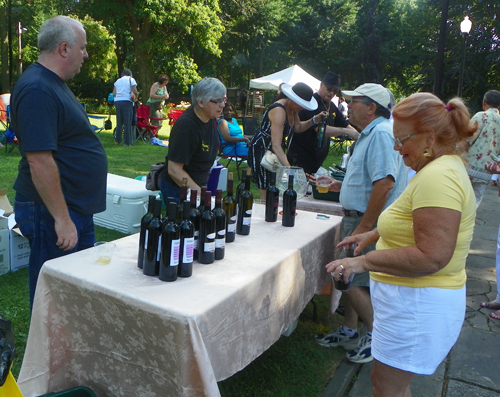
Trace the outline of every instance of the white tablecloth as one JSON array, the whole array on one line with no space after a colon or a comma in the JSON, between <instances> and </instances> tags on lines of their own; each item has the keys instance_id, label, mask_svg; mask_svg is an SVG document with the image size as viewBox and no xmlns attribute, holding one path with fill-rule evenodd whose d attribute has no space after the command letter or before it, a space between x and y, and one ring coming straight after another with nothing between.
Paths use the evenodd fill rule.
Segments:
<instances>
[{"instance_id":1,"label":"white tablecloth","mask_svg":"<svg viewBox=\"0 0 500 397\"><path fill-rule=\"evenodd\" d=\"M287 228L278 223L264 223L262 206L255 207L250 236L237 236L235 242L226 245L226 258L209 265L195 264L192 277L168 283L143 275L136 265L138 233L116 241L117 247L110 265L95 263L91 249L49 261L44 265L38 282L28 342L18 383L25 397L29 397L82 385L92 388L98 396L220 396L216 382L225 379L242 369L271 346L299 315L314 294L330 280L323 266L334 257L341 217L332 216L329 220L317 220L314 213L298 211L295 227Z\"/></svg>"}]
</instances>

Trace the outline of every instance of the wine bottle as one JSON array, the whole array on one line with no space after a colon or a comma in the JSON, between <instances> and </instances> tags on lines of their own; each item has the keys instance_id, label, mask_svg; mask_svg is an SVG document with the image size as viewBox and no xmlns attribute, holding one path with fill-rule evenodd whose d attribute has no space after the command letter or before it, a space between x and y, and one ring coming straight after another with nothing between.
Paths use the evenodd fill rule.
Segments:
<instances>
[{"instance_id":1,"label":"wine bottle","mask_svg":"<svg viewBox=\"0 0 500 397\"><path fill-rule=\"evenodd\" d=\"M205 192L207 191L207 187L203 186L205 187L201 187L200 199L200 203L198 207L197 208L200 214L201 215L205 208Z\"/></svg>"},{"instance_id":2,"label":"wine bottle","mask_svg":"<svg viewBox=\"0 0 500 397\"><path fill-rule=\"evenodd\" d=\"M288 188L283 194L283 207L282 226L293 227L295 222L296 205L297 199L297 193L293 190L294 175L289 175L288 184Z\"/></svg>"},{"instance_id":3,"label":"wine bottle","mask_svg":"<svg viewBox=\"0 0 500 397\"><path fill-rule=\"evenodd\" d=\"M147 213L141 218L140 227L139 245L138 254L138 268L143 269L144 252L145 244L146 227L153 218L153 210L155 203L157 197L150 195L149 197L148 208Z\"/></svg>"},{"instance_id":4,"label":"wine bottle","mask_svg":"<svg viewBox=\"0 0 500 397\"><path fill-rule=\"evenodd\" d=\"M158 276L159 272L159 260L160 248L159 243L161 232L161 220L160 218L162 202L159 200L155 200L153 211L153 217L146 228L144 251L143 268L143 274L150 276Z\"/></svg>"},{"instance_id":5,"label":"wine bottle","mask_svg":"<svg viewBox=\"0 0 500 397\"><path fill-rule=\"evenodd\" d=\"M194 226L190 218L191 202L186 200L183 204L184 205L183 212L183 219L179 225L180 237L180 255L178 271L178 277L190 277L192 274L193 265L194 237Z\"/></svg>"},{"instance_id":6,"label":"wine bottle","mask_svg":"<svg viewBox=\"0 0 500 397\"><path fill-rule=\"evenodd\" d=\"M226 241L227 243L235 241L236 211L237 211L235 198L233 196L233 173L228 173L227 194L223 201L223 208L226 214Z\"/></svg>"},{"instance_id":7,"label":"wine bottle","mask_svg":"<svg viewBox=\"0 0 500 397\"><path fill-rule=\"evenodd\" d=\"M225 250L226 226L226 215L222 207L222 190L218 189L216 191L215 207L213 212L214 214L216 227L215 246L215 259L220 260L224 258Z\"/></svg>"},{"instance_id":8,"label":"wine bottle","mask_svg":"<svg viewBox=\"0 0 500 397\"><path fill-rule=\"evenodd\" d=\"M211 210L211 192L207 190L205 193L205 209L201 215L200 222L199 247L199 255L198 262L205 264L209 264L214 262L215 256L215 218L213 213Z\"/></svg>"},{"instance_id":9,"label":"wine bottle","mask_svg":"<svg viewBox=\"0 0 500 397\"><path fill-rule=\"evenodd\" d=\"M324 138L326 129L327 118L325 117L326 118L322 118L318 128L317 138L316 147L317 149L321 149L323 145Z\"/></svg>"},{"instance_id":10,"label":"wine bottle","mask_svg":"<svg viewBox=\"0 0 500 397\"><path fill-rule=\"evenodd\" d=\"M199 249L199 233L200 217L201 217L200 213L196 207L197 195L197 190L191 190L190 202L190 206L189 219L193 224L194 228L194 232L193 259L196 260L198 259Z\"/></svg>"},{"instance_id":11,"label":"wine bottle","mask_svg":"<svg viewBox=\"0 0 500 397\"><path fill-rule=\"evenodd\" d=\"M186 199L187 201L187 189L188 191L187 182L187 178L182 178L182 183L180 189L180 200L178 206L177 204L176 213L176 219L177 223L181 222L183 218L183 212L182 214L183 208L183 204Z\"/></svg>"},{"instance_id":12,"label":"wine bottle","mask_svg":"<svg viewBox=\"0 0 500 397\"><path fill-rule=\"evenodd\" d=\"M238 206L239 204L239 200L241 193L245 188L245 182L247 177L246 170L243 170L242 173L241 177L241 181L239 185L237 186L236 191L236 202Z\"/></svg>"},{"instance_id":13,"label":"wine bottle","mask_svg":"<svg viewBox=\"0 0 500 397\"><path fill-rule=\"evenodd\" d=\"M250 232L251 219L253 202L253 196L250 190L250 186L251 178L250 179L251 168L247 168L246 174L245 185L244 189L241 193L240 198L238 204L238 209L236 229L236 233L242 235L248 235Z\"/></svg>"},{"instance_id":14,"label":"wine bottle","mask_svg":"<svg viewBox=\"0 0 500 397\"><path fill-rule=\"evenodd\" d=\"M266 196L265 221L268 222L275 222L277 221L279 205L279 189L276 185L276 172L271 172L270 184L268 188L267 187Z\"/></svg>"},{"instance_id":15,"label":"wine bottle","mask_svg":"<svg viewBox=\"0 0 500 397\"><path fill-rule=\"evenodd\" d=\"M174 202L170 202L167 209L168 213L168 221L164 226L161 233L161 252L160 256L159 279L163 281L175 281L177 277L179 261L180 237L180 233L179 228L176 222L176 218L177 204Z\"/></svg>"}]
</instances>

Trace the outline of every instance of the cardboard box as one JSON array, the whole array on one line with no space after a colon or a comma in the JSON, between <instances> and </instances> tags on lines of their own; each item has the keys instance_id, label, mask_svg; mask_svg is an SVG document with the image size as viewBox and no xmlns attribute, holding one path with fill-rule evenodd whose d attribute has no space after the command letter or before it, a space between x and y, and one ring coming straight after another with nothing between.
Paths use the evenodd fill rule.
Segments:
<instances>
[{"instance_id":1,"label":"cardboard box","mask_svg":"<svg viewBox=\"0 0 500 397\"><path fill-rule=\"evenodd\" d=\"M22 236L20 230L15 227L16 225L13 209L7 197L7 189L0 189L0 275L11 271L15 271L29 264L30 249L28 240Z\"/></svg>"}]
</instances>

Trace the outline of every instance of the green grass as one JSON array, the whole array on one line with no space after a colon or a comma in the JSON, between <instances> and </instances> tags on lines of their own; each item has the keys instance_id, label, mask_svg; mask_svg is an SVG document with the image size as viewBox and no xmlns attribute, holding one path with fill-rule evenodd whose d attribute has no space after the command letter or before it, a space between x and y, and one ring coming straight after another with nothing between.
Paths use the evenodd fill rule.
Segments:
<instances>
[{"instance_id":1,"label":"green grass","mask_svg":"<svg viewBox=\"0 0 500 397\"><path fill-rule=\"evenodd\" d=\"M319 296L314 299L318 303L319 323L312 321L312 303L308 305L302 314L297 328L290 337L283 337L269 349L243 370L226 380L218 383L223 397L278 396L316 397L322 393L346 353L342 348L328 349L318 346L312 339L313 334L327 331L340 324L341 318L337 315L327 317L328 298ZM0 276L0 313L13 323L16 346L16 355L12 371L17 379L21 365L29 329L29 316L28 274L27 269L22 269L14 273L10 273ZM137 142L136 146L126 147L115 145L111 131L102 131L99 135L108 156L108 172L127 177L134 178L148 173L150 165L164 160L167 148ZM7 155L4 149L0 148L1 165L0 170L0 188L8 188L8 198L13 204L15 193L12 188L17 174L17 167L20 156L17 149ZM122 233L96 226L96 238L100 241L109 241L124 237ZM168 139L170 128L165 122L159 134L159 139ZM340 156L330 154L324 164L326 168L334 162L338 164ZM236 164L230 163L229 171L236 172ZM258 197L258 190L252 185L253 197ZM239 184L239 178L235 175L235 183ZM112 115L113 127L117 122Z\"/></svg>"}]
</instances>

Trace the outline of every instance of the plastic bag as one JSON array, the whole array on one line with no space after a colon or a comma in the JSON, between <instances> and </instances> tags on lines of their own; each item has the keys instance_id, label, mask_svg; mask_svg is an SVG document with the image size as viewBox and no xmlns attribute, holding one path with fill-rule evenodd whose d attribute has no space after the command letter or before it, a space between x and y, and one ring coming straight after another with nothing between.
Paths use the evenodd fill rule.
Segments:
<instances>
[{"instance_id":1,"label":"plastic bag","mask_svg":"<svg viewBox=\"0 0 500 397\"><path fill-rule=\"evenodd\" d=\"M14 358L15 349L14 344L14 339L11 322L7 320L0 315L0 387L3 386L8 377L11 365Z\"/></svg>"}]
</instances>

